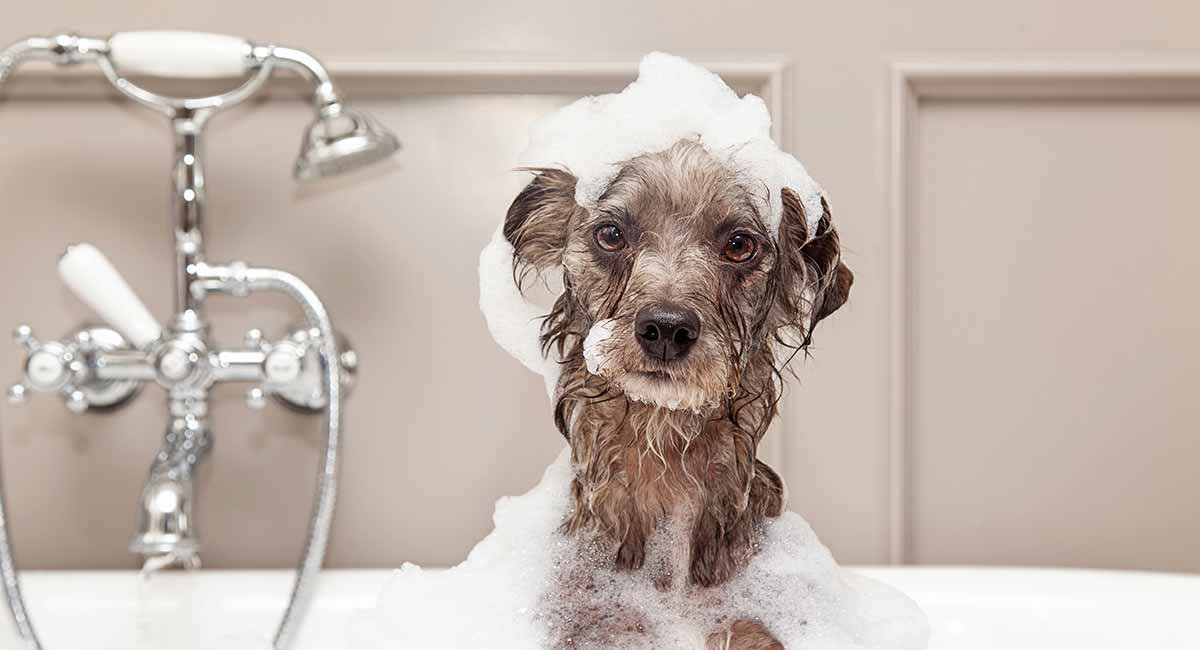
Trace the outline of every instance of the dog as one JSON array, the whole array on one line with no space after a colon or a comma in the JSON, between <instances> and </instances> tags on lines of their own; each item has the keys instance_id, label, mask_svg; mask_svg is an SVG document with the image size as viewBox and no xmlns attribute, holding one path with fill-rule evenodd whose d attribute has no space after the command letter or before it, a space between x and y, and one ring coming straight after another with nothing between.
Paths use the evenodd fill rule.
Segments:
<instances>
[{"instance_id":1,"label":"dog","mask_svg":"<svg viewBox=\"0 0 1200 650\"><path fill-rule=\"evenodd\" d=\"M560 594L559 601L576 603L571 625L556 631L553 647L653 647L651 623L635 611L599 611L585 596L590 587L588 572L600 567L645 578L661 591L678 590L701 604L750 562L762 522L783 513L786 496L782 478L755 454L777 411L787 361L808 347L814 326L846 303L852 283L826 201L814 233L796 192L782 189L782 219L776 234L763 218L758 187L693 139L682 139L664 151L642 154L623 162L594 207L582 208L575 199L577 179L567 169L539 168L508 210L502 233L515 249L513 272L520 287L547 270L562 267L564 289L542 324L542 347L562 360L554 401L554 421L569 444L574 475L570 507L560 529L593 559L561 569L579 592ZM709 650L763 650L783 647L760 620L731 620L701 634ZM606 334L599 343L588 340L599 324Z\"/></svg>"}]
</instances>

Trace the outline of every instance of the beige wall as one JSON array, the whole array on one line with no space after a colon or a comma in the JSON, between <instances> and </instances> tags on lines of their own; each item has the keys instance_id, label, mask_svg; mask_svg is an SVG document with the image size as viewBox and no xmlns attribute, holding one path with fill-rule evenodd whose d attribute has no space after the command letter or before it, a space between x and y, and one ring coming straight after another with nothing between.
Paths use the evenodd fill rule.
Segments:
<instances>
[{"instance_id":1,"label":"beige wall","mask_svg":"<svg viewBox=\"0 0 1200 650\"><path fill-rule=\"evenodd\" d=\"M0 41L66 26L93 33L139 28L179 28L231 32L308 47L330 62L634 60L647 49L664 49L710 61L786 63L779 100L787 145L827 187L857 280L851 304L824 326L775 444L798 509L845 562L1056 563L1200 570L1196 499L1198 349L1193 260L1196 125L1200 54L1192 51L1200 8L1192 3L990 2L717 3L713 2L499 3L452 1L423 5L365 0L296 6L218 1L183 6L144 2L60 3L6 11ZM530 484L558 446L537 381L491 345L475 307L474 257L520 182L507 171L530 120L582 89L616 82L566 76L543 83L515 78L507 95L454 76L434 95L405 93L406 76L354 84L408 145L394 165L351 183L297 191L287 174L306 111L293 103L261 105L214 123L211 136L212 255L287 267L311 281L359 347L364 365L348 418L347 478L329 562L336 567L454 562L488 526L492 499ZM164 205L168 139L153 115L103 100L28 99L0 102L0 326L27 320L47 335L64 331L88 315L53 278L53 258L68 241L87 239L107 251L159 315L170 305ZM3 409L3 466L22 565L41 567L131 567L124 546L133 529L135 497L162 426L161 403L152 389L130 410L77 420L46 398L23 410ZM288 566L297 554L310 496L318 423L276 410L247 414L234 387L222 387L214 415L218 447L203 477L199 516L209 566ZM226 300L212 306L218 333L230 341L251 324L277 329L295 317L281 301L253 301L251 308ZM1059 79L1009 62L1027 60L1097 63L1095 70ZM946 65L917 93L922 72L889 75L889 64L914 54ZM15 375L16 353L4 347L0 367ZM1132 85L1110 62L1136 67ZM985 61L958 78L954 66Z\"/></svg>"}]
</instances>

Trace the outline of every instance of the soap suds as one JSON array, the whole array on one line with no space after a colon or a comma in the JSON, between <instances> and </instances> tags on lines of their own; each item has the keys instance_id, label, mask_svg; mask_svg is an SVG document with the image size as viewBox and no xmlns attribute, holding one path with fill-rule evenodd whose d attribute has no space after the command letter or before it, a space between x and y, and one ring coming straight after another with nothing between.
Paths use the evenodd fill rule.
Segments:
<instances>
[{"instance_id":1,"label":"soap suds","mask_svg":"<svg viewBox=\"0 0 1200 650\"><path fill-rule=\"evenodd\" d=\"M583 344L583 354L588 372L594 375L601 375L608 351L606 344L612 337L616 321L611 319L597 321L590 329Z\"/></svg>"},{"instance_id":2,"label":"soap suds","mask_svg":"<svg viewBox=\"0 0 1200 650\"><path fill-rule=\"evenodd\" d=\"M354 626L355 650L540 650L560 631L578 629L581 612L616 612L641 619L643 631L618 638L578 639L580 649L634 650L703 649L703 639L723 623L740 619L760 620L790 650L920 650L926 647L928 631L924 615L910 599L888 587L841 569L801 516L789 512L765 523L757 553L746 569L727 584L704 590L678 583L663 592L656 586L653 566L679 564L687 536L668 528L651 539L643 571L616 572L608 555L594 556L557 530L568 509L572 471L567 449L546 471L540 483L524 496L502 498L495 507L495 530L472 550L464 563L447 570L426 570L408 563L398 571L383 592L376 608L361 615ZM580 563L594 579L594 589L582 590L568 580L571 563Z\"/></svg>"},{"instance_id":3,"label":"soap suds","mask_svg":"<svg viewBox=\"0 0 1200 650\"><path fill-rule=\"evenodd\" d=\"M494 340L507 352L531 370L543 376L548 395L553 395L560 373L559 358L548 359L544 356L540 338L541 325L549 309L533 303L525 298L513 277L514 247L505 239L501 225L494 233L491 241L482 251L479 264L480 308L485 315L488 328Z\"/></svg>"},{"instance_id":4,"label":"soap suds","mask_svg":"<svg viewBox=\"0 0 1200 650\"><path fill-rule=\"evenodd\" d=\"M777 231L782 215L781 191L785 186L797 193L805 209L811 232L822 215L822 190L793 156L781 150L771 137L771 117L764 101L751 93L740 97L718 75L678 57L655 51L642 59L637 80L619 93L583 98L537 121L532 127L529 145L518 161L523 166L565 168L577 177L576 200L581 206L593 208L618 170L618 164L641 154L663 151L683 138L695 138L711 153L729 164L757 194L766 222Z\"/></svg>"}]
</instances>

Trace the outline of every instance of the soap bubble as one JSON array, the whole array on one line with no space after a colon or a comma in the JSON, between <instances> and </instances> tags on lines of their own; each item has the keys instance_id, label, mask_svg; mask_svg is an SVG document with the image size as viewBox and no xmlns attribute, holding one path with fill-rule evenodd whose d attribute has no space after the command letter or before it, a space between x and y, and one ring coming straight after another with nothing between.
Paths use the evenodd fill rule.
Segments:
<instances>
[{"instance_id":1,"label":"soap bubble","mask_svg":"<svg viewBox=\"0 0 1200 650\"><path fill-rule=\"evenodd\" d=\"M928 630L924 615L911 600L887 586L841 569L801 516L789 512L767 522L756 555L739 575L719 587L700 589L681 583L661 591L651 568L660 557L676 556L688 547L678 528L665 527L648 545L646 570L631 572L613 571L610 556L592 556L587 546L558 532L569 505L569 489L573 474L567 449L546 471L540 483L523 496L502 498L496 505L493 532L478 544L463 563L447 570L427 570L408 563L394 574L374 611L365 612L355 625L356 650L431 650L452 649L533 650L547 648L556 629L575 629L580 612L630 612L642 616L644 632L622 639L578 639L580 648L623 650L702 648L704 639L724 623L741 619L758 620L788 649L853 650L921 650L927 646ZM594 576L594 589L582 592L560 582L576 561Z\"/></svg>"},{"instance_id":2,"label":"soap bubble","mask_svg":"<svg viewBox=\"0 0 1200 650\"><path fill-rule=\"evenodd\" d=\"M583 98L537 121L532 127L528 146L518 160L522 166L564 168L577 177L576 200L583 207L593 207L616 174L620 163L639 155L663 151L682 139L696 139L711 153L739 172L747 187L752 188L768 225L777 232L782 215L781 192L785 186L796 192L804 208L812 231L822 215L822 190L793 156L782 151L770 137L771 118L763 99L751 94L739 97L718 75L676 56L657 52L645 56L639 67L639 78L619 93Z\"/></svg>"}]
</instances>

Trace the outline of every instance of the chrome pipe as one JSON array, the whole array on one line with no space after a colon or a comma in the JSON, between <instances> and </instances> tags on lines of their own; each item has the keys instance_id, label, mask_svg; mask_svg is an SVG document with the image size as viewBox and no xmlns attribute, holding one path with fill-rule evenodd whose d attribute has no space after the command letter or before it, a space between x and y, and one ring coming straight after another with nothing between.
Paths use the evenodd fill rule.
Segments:
<instances>
[{"instance_id":1,"label":"chrome pipe","mask_svg":"<svg viewBox=\"0 0 1200 650\"><path fill-rule=\"evenodd\" d=\"M263 365L266 359L266 353L260 349L256 350L231 350L217 352L212 358L212 371L214 379L219 382L257 382L265 380Z\"/></svg>"},{"instance_id":2,"label":"chrome pipe","mask_svg":"<svg viewBox=\"0 0 1200 650\"><path fill-rule=\"evenodd\" d=\"M52 47L50 39L42 37L32 37L12 43L3 50L0 50L0 83L4 82L21 63L50 52Z\"/></svg>"},{"instance_id":3,"label":"chrome pipe","mask_svg":"<svg viewBox=\"0 0 1200 650\"><path fill-rule=\"evenodd\" d=\"M191 279L189 269L203 260L204 238L204 219L206 200L206 187L203 163L201 138L206 120L211 113L207 110L187 111L172 119L176 158L172 175L173 191L171 198L171 209L175 219L174 230L176 261L176 276L175 293L177 314L191 313L191 317L196 320L203 320L202 301L189 290Z\"/></svg>"},{"instance_id":4,"label":"chrome pipe","mask_svg":"<svg viewBox=\"0 0 1200 650\"><path fill-rule=\"evenodd\" d=\"M304 51L292 48L279 46L269 46L264 53L267 58L274 61L278 64L298 72L314 85L314 105L319 114L329 106L341 103L341 95L323 64L315 57Z\"/></svg>"},{"instance_id":5,"label":"chrome pipe","mask_svg":"<svg viewBox=\"0 0 1200 650\"><path fill-rule=\"evenodd\" d=\"M18 572L12 550L3 487L0 483L0 578L2 582L8 610L18 634L29 650L41 650L42 647L26 608L21 591Z\"/></svg>"},{"instance_id":6,"label":"chrome pipe","mask_svg":"<svg viewBox=\"0 0 1200 650\"><path fill-rule=\"evenodd\" d=\"M34 60L48 61L62 65L69 65L96 59L108 51L107 40L83 37L71 34L61 34L53 36L35 36L19 40L0 51L0 83L4 82L21 63Z\"/></svg>"},{"instance_id":7,"label":"chrome pipe","mask_svg":"<svg viewBox=\"0 0 1200 650\"><path fill-rule=\"evenodd\" d=\"M287 272L271 269L247 268L243 265L217 267L201 264L196 270L197 286L234 295L244 295L253 291L276 291L288 295L302 307L308 322L319 330L322 367L322 387L329 400L325 410L324 437L325 449L319 465L316 487L306 541L291 594L273 641L274 650L286 650L303 616L307 610L326 551L336 503L342 418L341 364L336 334L327 311L315 292L299 278Z\"/></svg>"},{"instance_id":8,"label":"chrome pipe","mask_svg":"<svg viewBox=\"0 0 1200 650\"><path fill-rule=\"evenodd\" d=\"M93 358L92 371L96 379L104 381L129 381L152 382L156 379L157 375L153 361L144 351L136 350L115 350L97 353Z\"/></svg>"}]
</instances>

